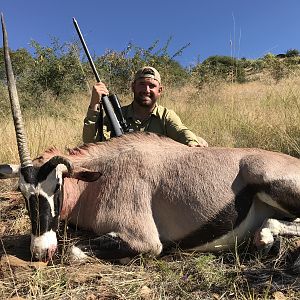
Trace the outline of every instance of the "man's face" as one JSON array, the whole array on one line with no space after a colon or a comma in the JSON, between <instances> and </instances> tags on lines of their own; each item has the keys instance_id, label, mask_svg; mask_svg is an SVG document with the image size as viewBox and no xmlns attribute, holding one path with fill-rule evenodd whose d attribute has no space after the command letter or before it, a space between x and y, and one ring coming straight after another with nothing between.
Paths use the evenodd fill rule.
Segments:
<instances>
[{"instance_id":1,"label":"man's face","mask_svg":"<svg viewBox=\"0 0 300 300\"><path fill-rule=\"evenodd\" d=\"M152 78L141 78L137 80L132 84L132 88L134 95L134 101L141 106L146 107L153 107L160 95L162 90L162 88L158 81Z\"/></svg>"}]
</instances>

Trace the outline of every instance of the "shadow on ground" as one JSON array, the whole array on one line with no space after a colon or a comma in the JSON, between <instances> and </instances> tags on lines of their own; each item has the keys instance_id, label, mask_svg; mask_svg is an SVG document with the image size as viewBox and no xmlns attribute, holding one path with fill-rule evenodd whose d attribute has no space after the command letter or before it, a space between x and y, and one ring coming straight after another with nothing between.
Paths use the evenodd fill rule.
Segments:
<instances>
[{"instance_id":1,"label":"shadow on ground","mask_svg":"<svg viewBox=\"0 0 300 300\"><path fill-rule=\"evenodd\" d=\"M31 259L30 246L30 235L11 235L9 236L4 236L1 238L0 257L3 255L12 255L26 261L30 261Z\"/></svg>"}]
</instances>

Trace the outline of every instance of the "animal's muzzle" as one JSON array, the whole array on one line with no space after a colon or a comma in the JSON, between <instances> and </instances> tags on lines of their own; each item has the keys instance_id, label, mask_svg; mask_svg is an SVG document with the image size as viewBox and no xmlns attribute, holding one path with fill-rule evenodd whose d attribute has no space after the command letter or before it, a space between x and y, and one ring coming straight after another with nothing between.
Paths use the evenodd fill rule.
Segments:
<instances>
[{"instance_id":1,"label":"animal's muzzle","mask_svg":"<svg viewBox=\"0 0 300 300\"><path fill-rule=\"evenodd\" d=\"M32 235L31 240L31 245L30 247L33 258L39 261L47 261L51 260L57 248L57 242L56 233L51 230L51 231L47 232L40 236L36 236Z\"/></svg>"}]
</instances>

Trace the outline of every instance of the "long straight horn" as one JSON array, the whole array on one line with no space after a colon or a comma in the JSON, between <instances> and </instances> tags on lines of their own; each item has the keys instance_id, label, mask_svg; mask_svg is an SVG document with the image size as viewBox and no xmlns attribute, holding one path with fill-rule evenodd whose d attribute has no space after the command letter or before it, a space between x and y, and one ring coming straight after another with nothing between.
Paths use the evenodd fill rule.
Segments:
<instances>
[{"instance_id":1,"label":"long straight horn","mask_svg":"<svg viewBox=\"0 0 300 300\"><path fill-rule=\"evenodd\" d=\"M1 18L3 37L4 60L5 62L7 81L9 94L14 123L16 134L17 143L21 166L23 168L30 166L32 166L32 161L28 149L26 136L23 123L19 101L15 80L12 67L9 51L8 45L6 28L3 15L1 12Z\"/></svg>"}]
</instances>

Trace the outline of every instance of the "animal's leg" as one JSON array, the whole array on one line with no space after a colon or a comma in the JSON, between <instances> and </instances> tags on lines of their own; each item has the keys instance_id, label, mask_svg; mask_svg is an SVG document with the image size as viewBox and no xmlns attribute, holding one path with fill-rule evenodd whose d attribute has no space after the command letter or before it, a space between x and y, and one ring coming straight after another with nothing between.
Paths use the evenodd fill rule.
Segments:
<instances>
[{"instance_id":1,"label":"animal's leg","mask_svg":"<svg viewBox=\"0 0 300 300\"><path fill-rule=\"evenodd\" d=\"M149 253L156 256L160 254L162 250L162 245L159 239L159 235L155 224L151 214L144 214L140 217L138 214L131 218L129 224L121 224L120 232L112 232L101 236L97 238L82 242L77 243L76 246L71 249L71 259L76 260L84 260L91 254L101 259L118 260L129 257L131 258L141 253Z\"/></svg>"},{"instance_id":2,"label":"animal's leg","mask_svg":"<svg viewBox=\"0 0 300 300\"><path fill-rule=\"evenodd\" d=\"M154 256L158 256L161 252L163 247L159 237L159 234L155 223L152 214L151 210L147 213L137 214L132 218L130 222L123 227L118 236L125 241L128 245L138 253L146 253L150 254Z\"/></svg>"},{"instance_id":3,"label":"animal's leg","mask_svg":"<svg viewBox=\"0 0 300 300\"><path fill-rule=\"evenodd\" d=\"M126 175L125 179L120 182L118 188L110 194L110 207L103 207L96 217L97 221L94 225L93 232L100 237L89 242L88 247L77 245L84 250L90 250L96 256L101 259L120 259L129 257L133 257L141 253L147 253L158 256L162 250L162 246L157 228L153 218L152 207L152 186L144 179L132 181L126 181ZM125 194L121 192L126 190L126 199L123 199Z\"/></svg>"},{"instance_id":4,"label":"animal's leg","mask_svg":"<svg viewBox=\"0 0 300 300\"><path fill-rule=\"evenodd\" d=\"M257 197L262 201L274 209L278 216L279 212L283 216L291 218L300 217L300 184L299 177L300 161L297 159L293 160L284 156L272 156L268 157L264 155L248 155L240 161L240 173L246 185L250 185L257 190Z\"/></svg>"},{"instance_id":5,"label":"animal's leg","mask_svg":"<svg viewBox=\"0 0 300 300\"><path fill-rule=\"evenodd\" d=\"M268 252L271 248L274 242L274 236L300 236L300 225L299 218L292 222L284 221L283 221L275 219L267 219L263 224L261 228L256 232L254 239L254 244L259 248L265 249L264 250L264 252Z\"/></svg>"},{"instance_id":6,"label":"animal's leg","mask_svg":"<svg viewBox=\"0 0 300 300\"><path fill-rule=\"evenodd\" d=\"M120 259L126 257L134 257L139 253L133 249L115 233L112 232L93 239L90 239L86 241L81 241L76 244L72 249L72 255L73 255L72 259L86 259L88 256L93 255L99 258L104 259Z\"/></svg>"},{"instance_id":7,"label":"animal's leg","mask_svg":"<svg viewBox=\"0 0 300 300\"><path fill-rule=\"evenodd\" d=\"M101 243L94 253L100 258L118 259L136 256L138 254L147 253L156 256L160 254L162 250L162 245L156 225L154 221L151 203L152 203L152 191L150 186L147 181L140 179L142 180L136 180L134 184L127 182L125 187L119 186L119 190L124 190L129 187L130 191L128 193L126 201L120 203L116 214L110 217L111 230L116 234L111 241L112 236L104 241L102 237L100 239ZM116 195L116 199L122 199L122 195Z\"/></svg>"}]
</instances>

